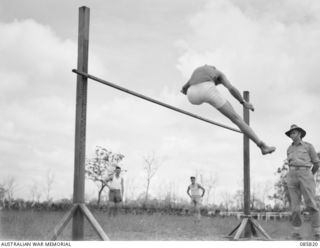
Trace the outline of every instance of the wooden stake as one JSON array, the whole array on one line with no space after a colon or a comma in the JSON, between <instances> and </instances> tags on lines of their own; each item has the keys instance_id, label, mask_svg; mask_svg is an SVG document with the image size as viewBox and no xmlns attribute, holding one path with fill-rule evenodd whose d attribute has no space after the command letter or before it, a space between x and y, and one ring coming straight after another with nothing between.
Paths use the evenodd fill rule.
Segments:
<instances>
[{"instance_id":1,"label":"wooden stake","mask_svg":"<svg viewBox=\"0 0 320 248\"><path fill-rule=\"evenodd\" d=\"M78 207L77 203L76 205L75 203L72 208L67 212L63 218L57 225L54 230L54 234L51 240L55 241L62 232L63 230L66 226L73 216Z\"/></svg>"},{"instance_id":2,"label":"wooden stake","mask_svg":"<svg viewBox=\"0 0 320 248\"><path fill-rule=\"evenodd\" d=\"M241 223L234 237L235 240L238 240L240 237L242 233L246 227L248 222L248 218L244 218Z\"/></svg>"},{"instance_id":3,"label":"wooden stake","mask_svg":"<svg viewBox=\"0 0 320 248\"><path fill-rule=\"evenodd\" d=\"M251 220L253 224L263 235L263 237L264 235L266 239L271 240L272 240L272 239L261 226L255 219L251 219Z\"/></svg>"},{"instance_id":4,"label":"wooden stake","mask_svg":"<svg viewBox=\"0 0 320 248\"><path fill-rule=\"evenodd\" d=\"M250 214L250 145L248 136L244 135L243 136L243 149L244 147L243 154L244 164L243 168L244 192L244 215L249 216ZM250 125L250 114L249 112L250 110L244 107L243 108L243 117L246 124ZM248 102L250 101L249 92L245 91L243 95L244 100ZM245 232L245 237L251 236L250 235L250 229L246 227Z\"/></svg>"},{"instance_id":5,"label":"wooden stake","mask_svg":"<svg viewBox=\"0 0 320 248\"><path fill-rule=\"evenodd\" d=\"M75 142L74 176L74 187L73 202L76 204L84 203L85 175L85 154L86 132L86 121L87 99L87 78L78 75L77 78L76 110ZM79 7L79 19L78 42L78 69L87 72L88 70L88 58L89 36L89 24L90 10L86 7ZM80 211L76 211L73 219L72 236L73 240L83 240L84 236L84 219L82 214Z\"/></svg>"},{"instance_id":6,"label":"wooden stake","mask_svg":"<svg viewBox=\"0 0 320 248\"><path fill-rule=\"evenodd\" d=\"M92 226L102 240L106 241L110 241L109 240L108 236L107 236L102 228L96 220L90 211L85 204L79 204L80 208L84 215Z\"/></svg>"},{"instance_id":7,"label":"wooden stake","mask_svg":"<svg viewBox=\"0 0 320 248\"><path fill-rule=\"evenodd\" d=\"M257 233L256 228L267 240L271 240L271 238L263 229L256 220L253 219L250 213L250 148L249 139L245 134L243 140L243 160L244 164L243 169L244 178L243 176L244 186L244 217L241 221L239 225L231 231L227 237L236 240L240 239L241 235L243 234L244 238L250 239L252 236L257 237ZM251 111L243 106L243 118L246 124L250 125L249 111ZM243 95L244 100L250 102L249 92L245 91Z\"/></svg>"}]
</instances>

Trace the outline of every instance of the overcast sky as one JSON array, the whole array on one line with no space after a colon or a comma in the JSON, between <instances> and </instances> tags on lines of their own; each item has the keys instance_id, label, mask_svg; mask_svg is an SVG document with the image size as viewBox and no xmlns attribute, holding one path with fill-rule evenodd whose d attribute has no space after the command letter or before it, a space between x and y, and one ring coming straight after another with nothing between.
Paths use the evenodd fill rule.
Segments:
<instances>
[{"instance_id":1,"label":"overcast sky","mask_svg":"<svg viewBox=\"0 0 320 248\"><path fill-rule=\"evenodd\" d=\"M78 7L85 5L90 7L91 14L90 27L89 72L107 80L210 119L233 127L232 123L209 105L192 106L179 91L195 67L205 64L216 65L240 91L250 90L250 99L256 110L250 117L251 125L261 139L278 148L273 155L262 156L255 145L251 142L251 173L252 185L260 190L273 186L276 168L282 165L290 140L284 134L293 122L308 131L305 140L311 142L319 152L320 148L319 116L320 94L319 74L320 50L320 2L316 0L197 0L149 0L85 1L1 0L0 5L0 117L0 182L14 178L16 183L15 196L29 199L32 184L45 185L48 172L55 176L52 196L56 199L72 196L73 179L76 76L70 71L76 67L77 55ZM168 190L184 197L190 175L214 176L218 179L213 196L220 200L226 192L232 193L242 188L243 162L242 135L182 115L90 81L88 92L87 135L87 157L92 157L96 144L125 155L122 165L126 170L127 194L135 196L143 192L143 157L155 153L162 164L151 185L151 194L161 198ZM243 107L220 85L219 90L233 105L241 115ZM93 197L96 193L96 187L87 181L86 194Z\"/></svg>"}]
</instances>

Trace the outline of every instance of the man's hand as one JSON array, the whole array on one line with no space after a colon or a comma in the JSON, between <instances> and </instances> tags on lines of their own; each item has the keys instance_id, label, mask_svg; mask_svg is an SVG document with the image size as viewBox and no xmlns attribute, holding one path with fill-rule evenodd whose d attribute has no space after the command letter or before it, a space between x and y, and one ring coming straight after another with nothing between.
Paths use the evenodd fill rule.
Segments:
<instances>
[{"instance_id":1,"label":"man's hand","mask_svg":"<svg viewBox=\"0 0 320 248\"><path fill-rule=\"evenodd\" d=\"M249 102L244 101L243 106L248 109L252 111L254 111L254 109L253 105Z\"/></svg>"},{"instance_id":2,"label":"man's hand","mask_svg":"<svg viewBox=\"0 0 320 248\"><path fill-rule=\"evenodd\" d=\"M319 165L318 164L314 164L311 170L313 175L318 171L319 167Z\"/></svg>"},{"instance_id":3,"label":"man's hand","mask_svg":"<svg viewBox=\"0 0 320 248\"><path fill-rule=\"evenodd\" d=\"M183 87L182 88L180 92L184 94L185 96L187 93L187 89L189 88L185 86Z\"/></svg>"},{"instance_id":4,"label":"man's hand","mask_svg":"<svg viewBox=\"0 0 320 248\"><path fill-rule=\"evenodd\" d=\"M184 94L185 96L187 93L187 91L190 86L189 83L186 83L182 88L180 92Z\"/></svg>"}]
</instances>

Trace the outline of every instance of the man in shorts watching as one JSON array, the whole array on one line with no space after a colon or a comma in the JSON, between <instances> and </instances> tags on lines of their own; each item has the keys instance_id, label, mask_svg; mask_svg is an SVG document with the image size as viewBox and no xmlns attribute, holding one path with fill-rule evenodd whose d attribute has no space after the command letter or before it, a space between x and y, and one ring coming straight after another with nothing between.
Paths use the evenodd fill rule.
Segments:
<instances>
[{"instance_id":1,"label":"man in shorts watching","mask_svg":"<svg viewBox=\"0 0 320 248\"><path fill-rule=\"evenodd\" d=\"M123 179L120 175L121 171L121 168L118 166L116 166L115 172L111 178L107 179L109 190L109 201L111 205L110 211L109 214L114 216L117 214L119 206L121 205L124 191L124 186Z\"/></svg>"},{"instance_id":2,"label":"man in shorts watching","mask_svg":"<svg viewBox=\"0 0 320 248\"><path fill-rule=\"evenodd\" d=\"M190 179L191 180L191 184L188 186L187 193L191 199L192 209L193 207L194 216L196 217L196 221L200 221L201 217L200 208L203 195L204 197L205 191L205 190L200 184L196 183L196 178L193 176L191 176ZM203 192L200 192L201 191Z\"/></svg>"}]
</instances>

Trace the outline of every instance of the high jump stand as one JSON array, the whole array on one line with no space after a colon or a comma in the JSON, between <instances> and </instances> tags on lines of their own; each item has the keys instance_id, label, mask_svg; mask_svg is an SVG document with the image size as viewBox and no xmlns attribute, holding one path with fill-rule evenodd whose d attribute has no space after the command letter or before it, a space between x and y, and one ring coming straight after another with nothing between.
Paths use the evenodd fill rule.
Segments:
<instances>
[{"instance_id":1,"label":"high jump stand","mask_svg":"<svg viewBox=\"0 0 320 248\"><path fill-rule=\"evenodd\" d=\"M95 231L102 240L110 240L85 204L84 196L85 188L85 156L86 134L86 121L87 99L87 78L77 75L77 82L76 105L75 145L74 174L73 202L73 206L62 219L55 228L53 237L50 239L55 241L72 218L72 240L84 240L84 216L92 226ZM78 44L78 69L87 72L88 70L88 60L89 32L90 9L86 7L81 7L79 10Z\"/></svg>"},{"instance_id":2,"label":"high jump stand","mask_svg":"<svg viewBox=\"0 0 320 248\"><path fill-rule=\"evenodd\" d=\"M84 6L79 8L78 58L77 70L72 71L77 74L77 81L76 110L75 139L74 181L73 196L73 206L58 224L55 229L52 240L56 240L71 219L73 219L72 226L72 240L83 240L84 236L84 218L85 216L98 235L103 240L110 240L85 204L84 197L85 175L85 154L86 132L87 87L88 78L135 96L200 120L206 122L237 132L241 133L241 131L193 114L170 105L151 98L98 78L88 74L88 58L90 9ZM244 134L243 144L244 146L244 165L243 169L244 175L244 215L241 223L234 228L227 237L234 240L238 240L242 237L248 239L258 236L258 230L267 240L271 240L270 236L266 233L257 221L250 215L250 163L249 138ZM243 108L244 121L249 125L249 109ZM244 91L244 99L249 102L249 91Z\"/></svg>"},{"instance_id":3,"label":"high jump stand","mask_svg":"<svg viewBox=\"0 0 320 248\"><path fill-rule=\"evenodd\" d=\"M243 135L243 160L244 164L243 169L244 178L243 176L244 188L244 214L240 223L228 234L227 238L234 240L239 240L240 238L247 239L251 239L252 237L257 238L259 231L266 240L271 240L271 238L265 231L258 222L258 221L254 219L251 215L250 210L250 149L249 138L245 135ZM250 120L249 109L243 107L243 117L245 122L249 125ZM249 102L250 99L248 90L243 93L244 100Z\"/></svg>"}]
</instances>

